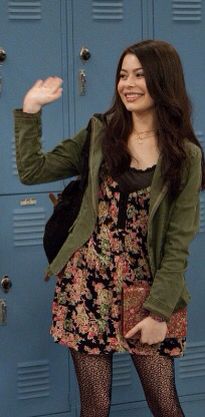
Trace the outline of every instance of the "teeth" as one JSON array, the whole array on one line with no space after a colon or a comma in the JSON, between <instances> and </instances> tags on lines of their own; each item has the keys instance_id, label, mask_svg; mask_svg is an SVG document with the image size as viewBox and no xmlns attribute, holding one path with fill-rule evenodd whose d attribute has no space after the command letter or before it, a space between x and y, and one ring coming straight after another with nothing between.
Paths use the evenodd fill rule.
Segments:
<instances>
[{"instance_id":1,"label":"teeth","mask_svg":"<svg viewBox=\"0 0 205 417\"><path fill-rule=\"evenodd\" d=\"M139 96L143 95L140 93L129 93L125 94L126 97L130 97Z\"/></svg>"}]
</instances>

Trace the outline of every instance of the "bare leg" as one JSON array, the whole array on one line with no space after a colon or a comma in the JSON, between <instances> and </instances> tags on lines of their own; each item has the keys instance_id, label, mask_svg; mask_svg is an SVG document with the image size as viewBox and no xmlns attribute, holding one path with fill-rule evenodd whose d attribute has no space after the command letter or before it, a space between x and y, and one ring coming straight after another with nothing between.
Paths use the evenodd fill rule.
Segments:
<instances>
[{"instance_id":1,"label":"bare leg","mask_svg":"<svg viewBox=\"0 0 205 417\"><path fill-rule=\"evenodd\" d=\"M185 417L180 405L175 384L174 363L174 359L170 357L162 356L157 352L153 350L153 355L148 356L142 355L131 355L133 362L138 373L142 384L148 405L154 417Z\"/></svg>"},{"instance_id":2,"label":"bare leg","mask_svg":"<svg viewBox=\"0 0 205 417\"><path fill-rule=\"evenodd\" d=\"M97 355L82 353L70 349L74 364L79 386L81 403L81 412L80 417L108 417L109 415L111 400L112 369L112 354L101 354Z\"/></svg>"}]
</instances>

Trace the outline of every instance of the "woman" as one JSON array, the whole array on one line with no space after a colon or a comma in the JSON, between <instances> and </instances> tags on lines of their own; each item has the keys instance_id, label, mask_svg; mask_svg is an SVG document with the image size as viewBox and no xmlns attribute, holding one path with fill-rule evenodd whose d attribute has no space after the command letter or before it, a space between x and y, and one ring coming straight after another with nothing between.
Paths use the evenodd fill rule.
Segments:
<instances>
[{"instance_id":1,"label":"woman","mask_svg":"<svg viewBox=\"0 0 205 417\"><path fill-rule=\"evenodd\" d=\"M190 299L184 279L189 245L198 229L199 219L199 191L205 187L204 155L190 123L191 107L186 91L181 63L176 50L166 42L147 40L128 47L121 56L117 70L114 102L110 110L100 117L94 116L91 121L89 174L87 186L79 215L67 240L48 269L48 274L58 275L53 306L53 319L51 331L55 341L68 347L72 355L79 383L81 399L81 417L109 416L111 394L112 358L114 352L129 352L141 380L148 404L154 416L184 416L176 392L174 378L174 356L180 356L184 353L185 339L166 339L167 324L173 312L185 307ZM37 81L24 98L23 110L15 110L16 152L19 173L22 183L31 184L56 180L79 174L82 166L81 153L86 137L86 129L81 130L73 139L64 141L51 152L44 154L41 149L40 138L41 133L40 112L42 106L59 98L62 93L62 80L57 77L50 77L44 81ZM137 324L123 337L121 333L121 296L122 286L132 286L136 280L147 281L151 287L150 293L143 306L150 314ZM140 332L141 337L132 344L132 338Z\"/></svg>"}]
</instances>

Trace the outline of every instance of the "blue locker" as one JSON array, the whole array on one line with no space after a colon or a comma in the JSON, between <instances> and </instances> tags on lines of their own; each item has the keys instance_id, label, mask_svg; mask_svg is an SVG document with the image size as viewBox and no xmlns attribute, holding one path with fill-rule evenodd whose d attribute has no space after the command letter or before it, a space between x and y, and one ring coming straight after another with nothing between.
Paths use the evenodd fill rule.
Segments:
<instances>
[{"instance_id":1,"label":"blue locker","mask_svg":"<svg viewBox=\"0 0 205 417\"><path fill-rule=\"evenodd\" d=\"M36 417L42 415L56 417L73 417L79 414L79 395L72 364L65 348L55 345L49 335L50 312L55 280L45 284L42 276L47 263L42 248L42 237L44 225L52 210L48 197L48 192L61 190L65 185L61 182L26 187L19 182L16 166L13 133L12 108L20 106L24 92L37 79L56 74L64 79L62 100L43 109L43 145L46 150L52 148L62 137L67 137L86 124L92 113L106 110L111 104L115 71L119 55L124 47L144 38L161 38L174 44L182 57L187 84L194 103L195 128L203 146L205 142L203 122L204 60L201 41L205 38L204 27L204 2L197 0L193 2L178 0L165 0L143 0L101 1L65 0L51 1L45 0L19 1L2 0L0 6L0 46L5 49L7 56L0 69L2 80L2 92L0 97L1 119L1 135L0 150L3 157L1 161L0 192L1 222L0 262L1 276L8 275L12 282L12 288L6 295L0 287L0 297L7 305L7 324L0 326L0 397L2 417ZM203 305L204 283L203 249L205 241L205 197L201 194L201 231L191 246L190 261L187 278L192 297L190 308L189 334L186 357L176 361L176 377L181 401L187 416L195 415L199 417L204 416L205 394L205 336L203 326L195 326L204 321L204 309ZM150 416L138 378L128 355L118 355L114 357L113 391L111 416L130 417L137 415L144 417ZM86 47L91 56L81 57Z\"/></svg>"},{"instance_id":2,"label":"blue locker","mask_svg":"<svg viewBox=\"0 0 205 417\"><path fill-rule=\"evenodd\" d=\"M50 311L54 287L54 280L48 283L44 283L45 256L42 250L42 237L45 221L50 209L47 194L39 193L27 195L23 194L11 195L0 197L1 213L6 232L3 237L1 229L1 277L7 274L13 285L8 293L4 293L2 287L0 291L0 298L5 300L7 307L7 316L5 325L0 326L0 353L1 375L0 381L1 393L1 415L5 417L24 417L65 412L68 417L71 413L73 391L72 376L68 377L70 372L70 362L66 350L54 344L49 334L50 320Z\"/></svg>"}]
</instances>

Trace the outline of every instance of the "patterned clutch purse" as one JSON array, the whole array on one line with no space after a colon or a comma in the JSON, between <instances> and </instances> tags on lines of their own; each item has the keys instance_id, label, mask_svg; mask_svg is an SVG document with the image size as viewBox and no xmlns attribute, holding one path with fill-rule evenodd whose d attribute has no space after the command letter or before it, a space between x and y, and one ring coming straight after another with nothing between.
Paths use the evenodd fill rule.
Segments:
<instances>
[{"instance_id":1,"label":"patterned clutch purse","mask_svg":"<svg viewBox=\"0 0 205 417\"><path fill-rule=\"evenodd\" d=\"M123 287L122 294L122 331L123 337L132 328L139 322L148 316L149 312L143 308L143 304L150 292L150 285L145 281L139 281L128 287ZM187 329L187 309L186 307L173 313L168 323L167 322L168 329L167 333L166 338L181 338L186 337ZM137 335L134 337L137 338Z\"/></svg>"}]
</instances>

